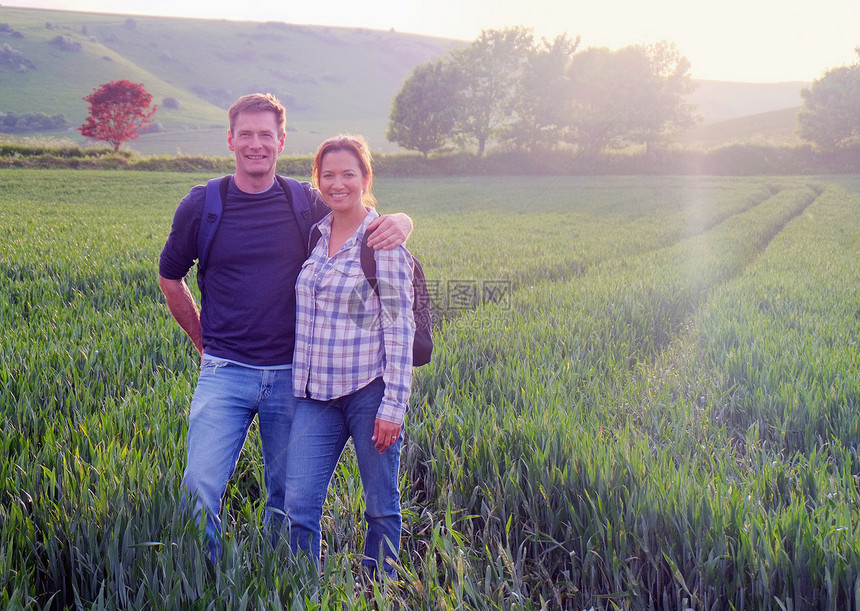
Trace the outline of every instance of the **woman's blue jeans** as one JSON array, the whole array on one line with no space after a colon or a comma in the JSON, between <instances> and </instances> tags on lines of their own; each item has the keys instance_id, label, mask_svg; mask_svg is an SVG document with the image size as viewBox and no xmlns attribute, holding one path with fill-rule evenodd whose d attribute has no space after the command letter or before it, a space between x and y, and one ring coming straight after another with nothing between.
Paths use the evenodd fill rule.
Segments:
<instances>
[{"instance_id":1,"label":"woman's blue jeans","mask_svg":"<svg viewBox=\"0 0 860 611\"><path fill-rule=\"evenodd\" d=\"M284 488L287 448L295 407L291 369L256 369L227 362L204 359L191 405L187 437L188 455L182 484L184 489L194 500L194 513L200 520L205 512L209 557L215 562L220 555L221 521L219 516L222 500L229 480L235 468L253 418L258 417L264 467L264 481L267 494L264 523L274 539L278 534L284 514Z\"/></svg>"},{"instance_id":2,"label":"woman's blue jeans","mask_svg":"<svg viewBox=\"0 0 860 611\"><path fill-rule=\"evenodd\" d=\"M285 505L290 525L290 544L294 553L305 552L316 562L320 561L321 521L323 506L331 479L347 440L352 437L364 492L366 532L363 564L374 570L381 554L385 559L385 572L393 577L395 573L387 558L397 558L400 543L401 519L398 480L402 435L383 454L377 451L372 440L376 416L385 388L381 377L350 395L328 401L298 398L287 459Z\"/></svg>"}]
</instances>

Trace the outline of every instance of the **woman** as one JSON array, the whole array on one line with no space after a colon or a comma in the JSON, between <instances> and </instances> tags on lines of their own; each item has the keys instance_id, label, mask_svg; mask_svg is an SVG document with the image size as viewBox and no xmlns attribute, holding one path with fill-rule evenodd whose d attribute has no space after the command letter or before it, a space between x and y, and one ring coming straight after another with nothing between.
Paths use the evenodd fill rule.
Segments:
<instances>
[{"instance_id":1,"label":"woman","mask_svg":"<svg viewBox=\"0 0 860 611\"><path fill-rule=\"evenodd\" d=\"M313 180L332 212L318 223L319 237L296 282L297 312L295 351L293 362L293 388L298 399L287 459L285 508L290 521L290 543L294 552L306 552L319 563L322 510L330 480L347 440L352 437L364 491L367 528L363 563L375 573L377 558L384 556L386 574L395 575L389 559L398 557L401 523L398 475L402 439L401 433L411 387L413 324L412 257L404 247L375 251L379 296L371 288L360 265L360 250L366 227L378 216L372 191L372 160L367 144L362 137L340 136L322 143L313 162Z\"/></svg>"}]
</instances>

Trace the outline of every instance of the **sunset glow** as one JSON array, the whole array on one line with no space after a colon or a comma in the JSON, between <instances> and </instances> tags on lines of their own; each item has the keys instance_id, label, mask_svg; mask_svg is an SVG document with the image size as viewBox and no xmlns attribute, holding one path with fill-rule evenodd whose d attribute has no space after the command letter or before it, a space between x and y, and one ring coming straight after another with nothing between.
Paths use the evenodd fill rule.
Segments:
<instances>
[{"instance_id":1,"label":"sunset glow","mask_svg":"<svg viewBox=\"0 0 860 611\"><path fill-rule=\"evenodd\" d=\"M614 49L633 44L670 41L692 62L691 76L700 79L758 82L812 81L828 70L857 60L854 48L860 45L860 3L855 0L823 0L817 4L799 0L730 0L720 3L679 0L657 0L645 3L634 0L585 0L564 3L557 0L476 0L466 3L456 0L405 2L398 0L370 0L361 3L338 0L322 3L288 3L270 0L247 3L216 4L195 0L13 0L12 6L111 13L257 21L282 21L296 24L370 28L473 41L482 30L521 25L532 28L537 37L581 36L581 47L608 47Z\"/></svg>"}]
</instances>

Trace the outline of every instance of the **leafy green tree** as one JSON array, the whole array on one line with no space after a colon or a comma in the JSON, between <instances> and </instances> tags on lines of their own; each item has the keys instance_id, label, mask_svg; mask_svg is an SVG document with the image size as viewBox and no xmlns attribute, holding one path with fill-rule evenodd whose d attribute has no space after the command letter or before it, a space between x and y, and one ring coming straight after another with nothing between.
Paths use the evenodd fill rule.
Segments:
<instances>
[{"instance_id":1,"label":"leafy green tree","mask_svg":"<svg viewBox=\"0 0 860 611\"><path fill-rule=\"evenodd\" d=\"M701 120L695 112L696 105L685 100L685 96L693 92L696 86L690 74L691 65L688 59L682 56L674 44L662 41L644 48L649 60L652 76L657 82L650 121L639 134L646 145L666 140L669 136L684 132L697 124Z\"/></svg>"},{"instance_id":2,"label":"leafy green tree","mask_svg":"<svg viewBox=\"0 0 860 611\"><path fill-rule=\"evenodd\" d=\"M501 136L514 144L517 148L531 150L541 147L553 147L566 138L565 133L569 131L571 121L569 101L572 97L571 82L568 72L581 39L570 40L563 34L550 42L544 39L539 45L531 49L517 86L517 96L513 103L515 120L503 129Z\"/></svg>"},{"instance_id":3,"label":"leafy green tree","mask_svg":"<svg viewBox=\"0 0 860 611\"><path fill-rule=\"evenodd\" d=\"M843 66L829 70L819 79L813 82L810 88L801 91L804 103L798 115L798 136L827 152L860 143L860 83L860 47L854 49L858 55L858 62L849 66Z\"/></svg>"},{"instance_id":4,"label":"leafy green tree","mask_svg":"<svg viewBox=\"0 0 860 611\"><path fill-rule=\"evenodd\" d=\"M454 130L461 141L473 141L477 143L477 157L483 157L488 141L504 134L516 120L515 111L520 80L528 65L534 39L530 29L518 26L501 30L486 30L468 47L451 52L451 64L462 80L457 100L459 109L458 118Z\"/></svg>"},{"instance_id":5,"label":"leafy green tree","mask_svg":"<svg viewBox=\"0 0 860 611\"><path fill-rule=\"evenodd\" d=\"M452 135L457 113L456 103L458 76L445 61L440 60L418 65L405 81L402 88L393 101L389 124L386 134L387 139L407 149L420 151L426 158L430 152L442 148L448 141Z\"/></svg>"},{"instance_id":6,"label":"leafy green tree","mask_svg":"<svg viewBox=\"0 0 860 611\"><path fill-rule=\"evenodd\" d=\"M614 51L604 48L591 48L575 55L569 71L572 91L571 108L574 140L581 146L587 146L599 137L603 147L622 147L632 143L643 143L648 146L667 139L671 135L692 126L695 122L693 106L685 102L683 96L693 90L693 83L688 73L690 64L671 44L663 42L654 45L633 45Z\"/></svg>"}]
</instances>

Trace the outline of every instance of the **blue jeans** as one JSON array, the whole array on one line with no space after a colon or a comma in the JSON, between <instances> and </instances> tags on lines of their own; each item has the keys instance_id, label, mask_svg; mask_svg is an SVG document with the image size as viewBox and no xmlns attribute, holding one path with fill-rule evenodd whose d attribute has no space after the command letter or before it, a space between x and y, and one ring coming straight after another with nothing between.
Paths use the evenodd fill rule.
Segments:
<instances>
[{"instance_id":1,"label":"blue jeans","mask_svg":"<svg viewBox=\"0 0 860 611\"><path fill-rule=\"evenodd\" d=\"M221 521L219 517L222 499L245 442L249 428L255 416L259 418L258 422L264 466L264 479L267 495L264 523L276 538L284 515L284 488L287 448L296 402L292 389L292 369L260 370L231 363L204 359L191 405L187 437L188 453L182 486L195 501L194 513L200 520L205 512L209 557L215 562L220 555Z\"/></svg>"},{"instance_id":2,"label":"blue jeans","mask_svg":"<svg viewBox=\"0 0 860 611\"><path fill-rule=\"evenodd\" d=\"M353 394L328 401L298 398L287 460L285 506L290 524L290 544L294 553L305 552L316 562L320 562L321 516L329 484L347 440L352 437L364 492L366 531L363 564L374 570L381 553L385 559L385 572L393 577L394 571L387 559L397 557L400 544L401 520L398 480L402 435L382 454L375 450L372 438L376 416L385 388L382 378L378 378Z\"/></svg>"}]
</instances>

